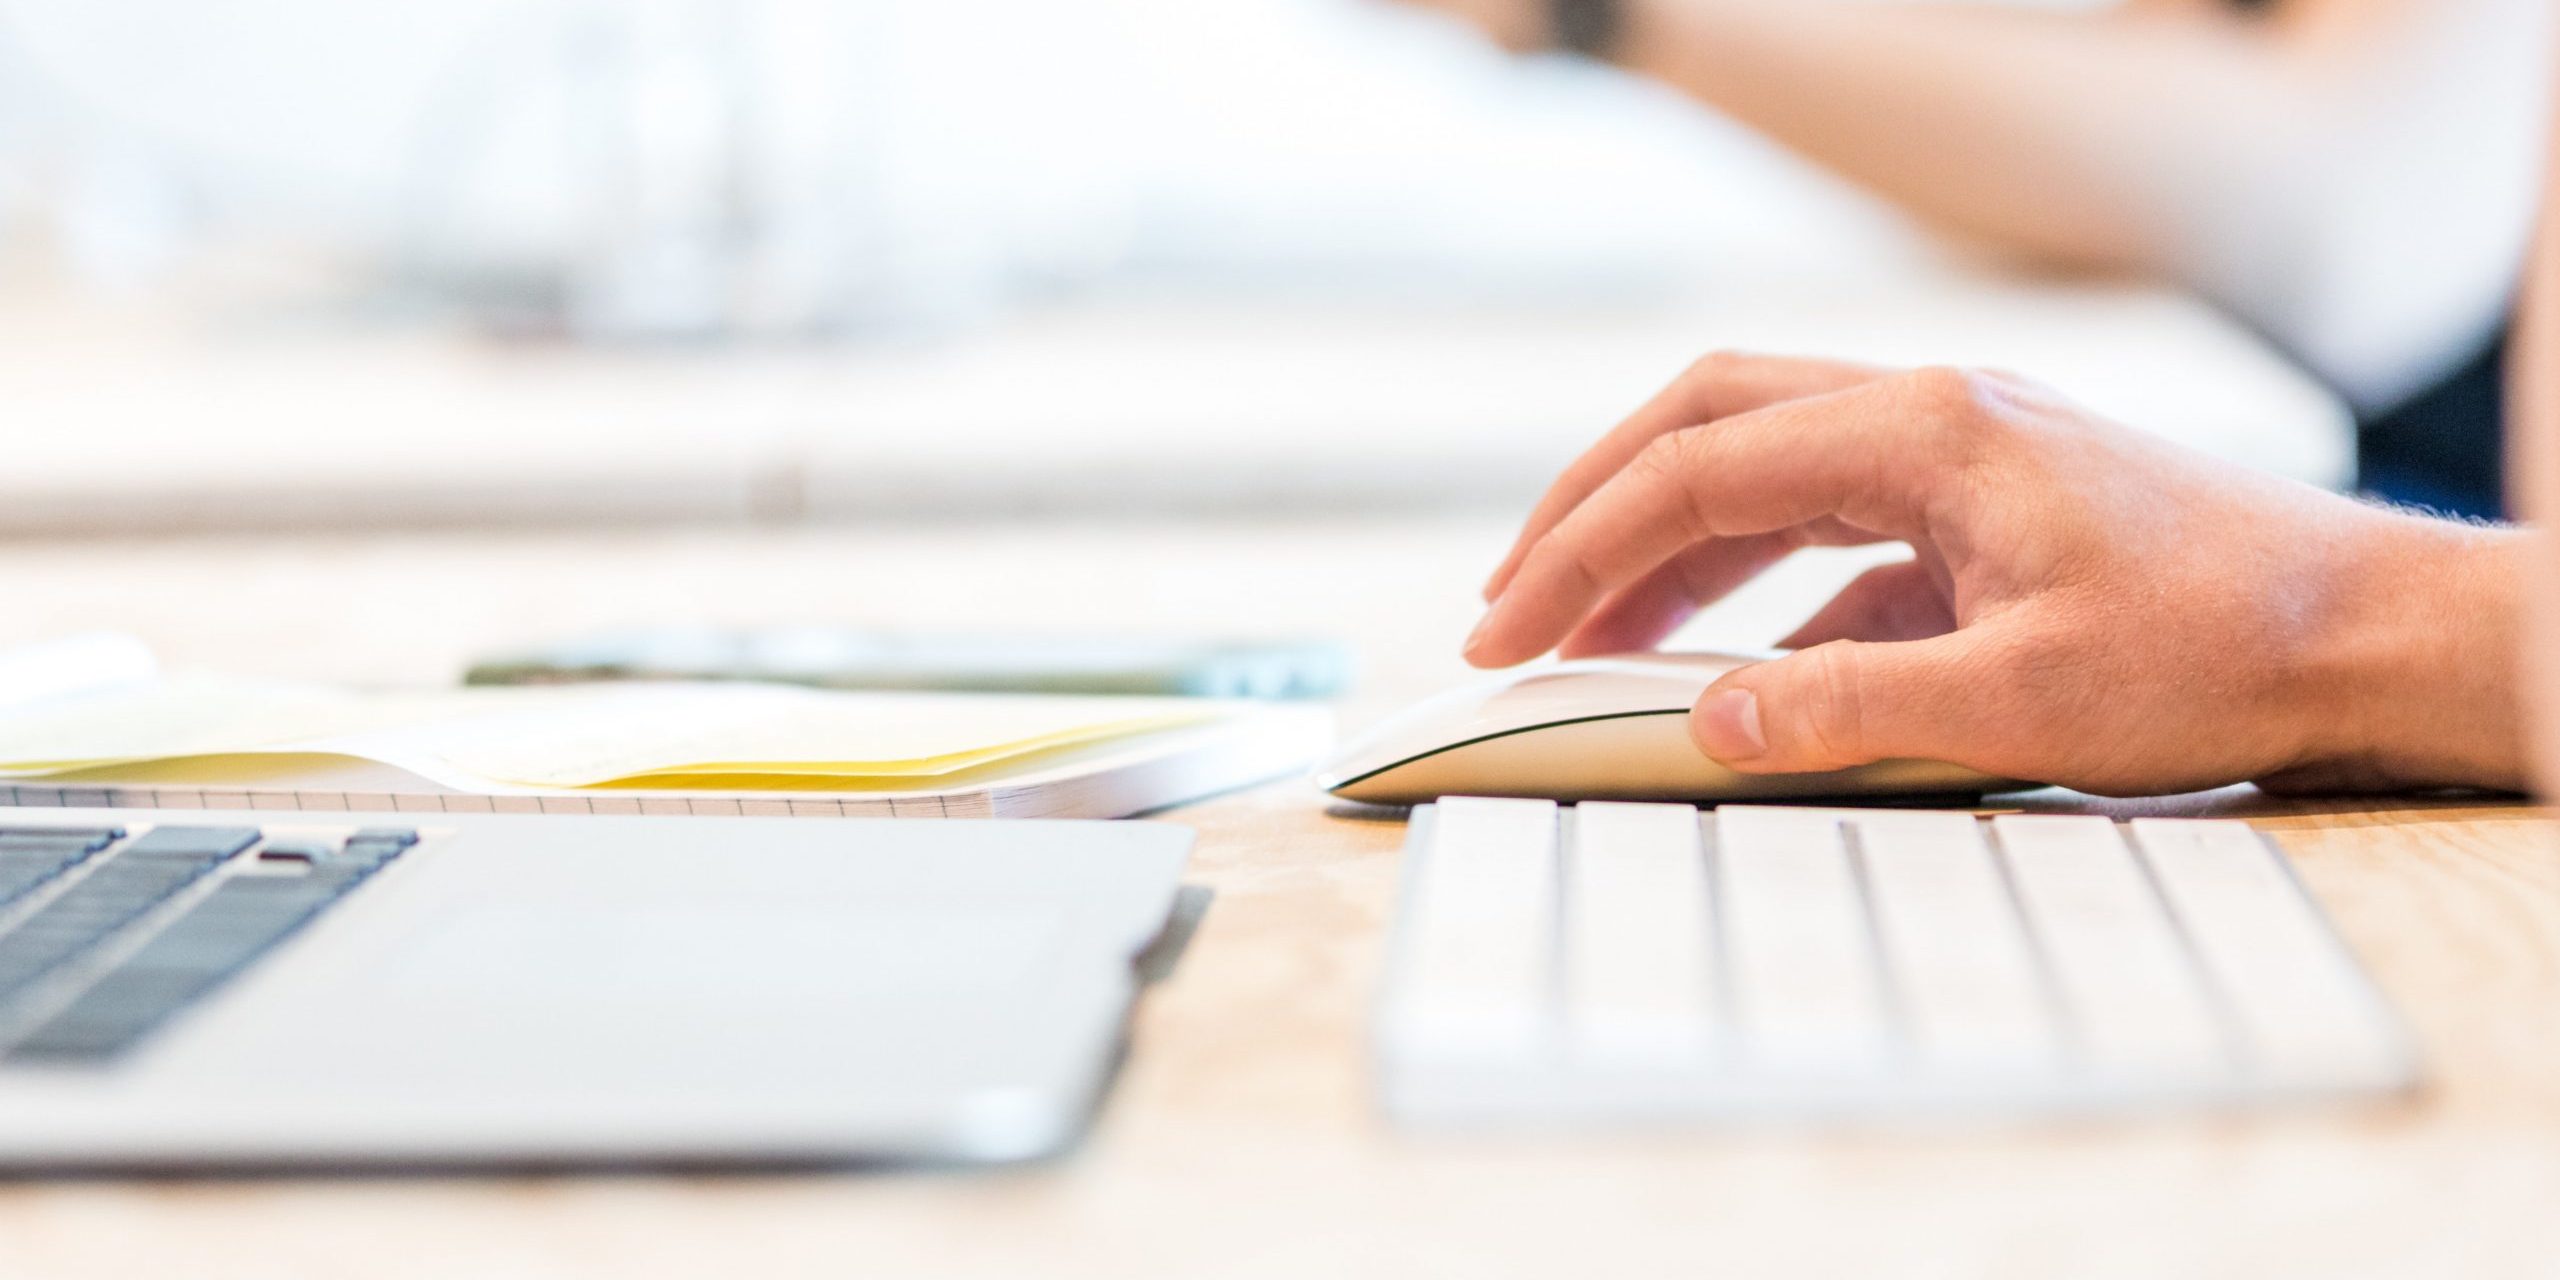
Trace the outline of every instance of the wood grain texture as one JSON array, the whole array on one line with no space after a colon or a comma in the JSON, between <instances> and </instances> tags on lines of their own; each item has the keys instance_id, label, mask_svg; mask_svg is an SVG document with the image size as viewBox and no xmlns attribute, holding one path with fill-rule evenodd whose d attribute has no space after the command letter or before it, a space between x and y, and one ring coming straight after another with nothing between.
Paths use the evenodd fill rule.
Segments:
<instances>
[{"instance_id":1,"label":"wood grain texture","mask_svg":"<svg viewBox=\"0 0 2560 1280\"><path fill-rule=\"evenodd\" d=\"M1053 1164L994 1173L24 1182L0 1187L0 1278L50 1280L98 1277L967 1276L973 1277L1304 1276L2542 1276L2560 1266L2560 834L2529 808L2478 800L2366 803L2279 801L2246 789L2136 803L2044 794L2033 807L2245 816L2276 835L2418 1033L2433 1075L2424 1095L2380 1108L2100 1123L2020 1131L1629 1133L1448 1141L1391 1134L1369 1106L1364 1029L1404 834L1396 813L1334 805L1293 779L1177 811L1201 833L1191 878L1217 895L1183 964L1138 1010L1128 1063L1087 1141ZM25 544L0 546L0 644L81 625L132 627L177 664L364 681L446 679L475 651L593 625L683 617L1338 634L1358 645L1368 669L1343 718L1354 726L1465 674L1453 652L1475 612L1470 590L1508 531L1473 523L996 527ZM1744 644L1782 631L1822 590L1815 572L1708 619L1697 639Z\"/></svg>"}]
</instances>

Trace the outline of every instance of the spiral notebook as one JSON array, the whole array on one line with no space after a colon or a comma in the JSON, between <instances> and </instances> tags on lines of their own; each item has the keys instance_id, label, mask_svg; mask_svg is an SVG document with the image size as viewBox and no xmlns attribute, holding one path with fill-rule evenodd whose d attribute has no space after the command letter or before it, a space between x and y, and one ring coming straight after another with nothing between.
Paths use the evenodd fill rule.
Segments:
<instances>
[{"instance_id":1,"label":"spiral notebook","mask_svg":"<svg viewBox=\"0 0 2560 1280\"><path fill-rule=\"evenodd\" d=\"M146 648L126 637L99 634L0 651L0 801L17 805L923 817L1118 817L1179 803L1304 768L1330 740L1329 716L1316 709L1217 699L839 692L744 684L631 683L549 688L370 690L161 673Z\"/></svg>"}]
</instances>

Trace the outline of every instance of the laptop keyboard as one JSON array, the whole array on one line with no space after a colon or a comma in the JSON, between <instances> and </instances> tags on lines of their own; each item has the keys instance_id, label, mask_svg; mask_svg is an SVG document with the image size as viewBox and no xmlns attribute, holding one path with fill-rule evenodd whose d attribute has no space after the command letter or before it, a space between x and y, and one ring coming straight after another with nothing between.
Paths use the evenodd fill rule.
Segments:
<instances>
[{"instance_id":1,"label":"laptop keyboard","mask_svg":"<svg viewBox=\"0 0 2560 1280\"><path fill-rule=\"evenodd\" d=\"M1425 1122L1902 1117L1949 1111L2008 1116L2169 1104L2214 1104L2392 1093L2416 1081L2415 1057L2397 1022L2275 848L2244 823L2008 815L1987 822L1962 812L1675 806L1449 798L1417 810L1407 848L1404 901L1375 1032L1381 1087L1393 1115Z\"/></svg>"},{"instance_id":2,"label":"laptop keyboard","mask_svg":"<svg viewBox=\"0 0 2560 1280\"><path fill-rule=\"evenodd\" d=\"M0 1010L0 1062L92 1065L114 1058L236 974L419 841L411 828L367 827L342 836L276 835L241 826L157 826L129 839L123 828L0 827Z\"/></svg>"}]
</instances>

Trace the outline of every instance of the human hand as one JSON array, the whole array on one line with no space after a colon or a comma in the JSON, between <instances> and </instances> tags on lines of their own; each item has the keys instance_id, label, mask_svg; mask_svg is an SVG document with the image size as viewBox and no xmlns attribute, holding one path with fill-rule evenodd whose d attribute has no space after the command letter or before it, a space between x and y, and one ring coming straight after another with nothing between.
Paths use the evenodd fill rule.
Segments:
<instances>
[{"instance_id":1,"label":"human hand","mask_svg":"<svg viewBox=\"0 0 2560 1280\"><path fill-rule=\"evenodd\" d=\"M2523 785L2515 664L2523 535L2411 516L2222 464L2102 421L2044 388L2005 374L1939 368L1895 373L1830 362L1722 355L1702 361L1573 464L1542 501L1485 592L1491 607L1465 650L1477 666L1513 665L1560 645L1567 655L1651 648L1688 616L1800 546L1907 541L1915 558L1864 574L1785 643L1797 653L1730 673L1707 690L1691 714L1692 735L1707 755L1746 773L1830 770L1891 758L1926 758L2113 795L2175 791L2252 779L2297 790Z\"/></svg>"}]
</instances>

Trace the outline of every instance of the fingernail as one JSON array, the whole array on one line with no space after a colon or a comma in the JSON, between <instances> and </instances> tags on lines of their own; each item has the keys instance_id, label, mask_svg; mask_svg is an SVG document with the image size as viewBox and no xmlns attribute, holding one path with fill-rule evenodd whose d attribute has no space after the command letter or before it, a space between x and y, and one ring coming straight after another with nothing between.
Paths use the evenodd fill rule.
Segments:
<instances>
[{"instance_id":1,"label":"fingernail","mask_svg":"<svg viewBox=\"0 0 2560 1280\"><path fill-rule=\"evenodd\" d=\"M1489 609L1479 621L1462 644L1462 655L1472 659L1482 645L1493 620L1493 612Z\"/></svg>"},{"instance_id":2,"label":"fingernail","mask_svg":"<svg viewBox=\"0 0 2560 1280\"><path fill-rule=\"evenodd\" d=\"M1497 624L1502 612L1503 597L1496 596L1463 645L1462 654L1473 662L1490 637L1498 629Z\"/></svg>"},{"instance_id":3,"label":"fingernail","mask_svg":"<svg viewBox=\"0 0 2560 1280\"><path fill-rule=\"evenodd\" d=\"M1743 761L1755 759L1766 753L1768 747L1763 731L1759 705L1756 695L1749 690L1735 689L1714 694L1699 704L1694 719L1694 733L1702 749L1713 759L1724 761Z\"/></svg>"}]
</instances>

